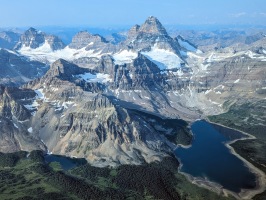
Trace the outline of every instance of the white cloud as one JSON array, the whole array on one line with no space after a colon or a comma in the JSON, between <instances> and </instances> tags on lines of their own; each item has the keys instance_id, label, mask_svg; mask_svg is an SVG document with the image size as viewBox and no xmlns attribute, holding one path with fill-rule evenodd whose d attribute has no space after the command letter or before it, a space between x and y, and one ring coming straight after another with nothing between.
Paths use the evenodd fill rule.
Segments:
<instances>
[{"instance_id":1,"label":"white cloud","mask_svg":"<svg viewBox=\"0 0 266 200\"><path fill-rule=\"evenodd\" d=\"M238 12L240 13L235 13L229 15L232 17L237 18L247 15L247 13L245 12Z\"/></svg>"}]
</instances>

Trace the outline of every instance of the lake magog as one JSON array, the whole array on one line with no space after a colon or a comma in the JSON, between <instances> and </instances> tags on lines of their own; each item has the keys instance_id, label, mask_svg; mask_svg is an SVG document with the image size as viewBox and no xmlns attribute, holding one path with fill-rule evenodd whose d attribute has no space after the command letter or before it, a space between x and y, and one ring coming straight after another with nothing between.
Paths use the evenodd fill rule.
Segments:
<instances>
[{"instance_id":1,"label":"lake magog","mask_svg":"<svg viewBox=\"0 0 266 200\"><path fill-rule=\"evenodd\" d=\"M255 188L256 184L256 176L249 169L244 163L244 162L230 152L230 150L224 144L236 138L244 137L244 135L234 130L224 128L217 125L213 125L205 121L197 121L192 124L191 128L194 136L191 148L184 148L180 147L176 149L175 153L177 157L178 157L182 164L180 171L191 175L194 177L206 178L211 181L217 183L221 185L226 189L238 193L243 189L250 189Z\"/></svg>"}]
</instances>

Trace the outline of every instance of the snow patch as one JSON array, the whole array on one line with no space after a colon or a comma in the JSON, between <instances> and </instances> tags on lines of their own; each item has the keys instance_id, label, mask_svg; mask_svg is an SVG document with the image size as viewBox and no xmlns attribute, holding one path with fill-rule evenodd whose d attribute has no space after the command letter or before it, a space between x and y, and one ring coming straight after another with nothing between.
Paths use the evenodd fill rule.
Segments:
<instances>
[{"instance_id":1,"label":"snow patch","mask_svg":"<svg viewBox=\"0 0 266 200\"><path fill-rule=\"evenodd\" d=\"M37 101L36 100L31 104L27 104L23 106L30 111L35 110L39 105Z\"/></svg>"},{"instance_id":2,"label":"snow patch","mask_svg":"<svg viewBox=\"0 0 266 200\"><path fill-rule=\"evenodd\" d=\"M158 49L155 44L155 46L148 52L142 52L140 53L147 57L150 61L154 62L160 69L161 70L170 69L181 68L181 64L185 62L179 57L179 56L174 53L169 51L170 50Z\"/></svg>"},{"instance_id":3,"label":"snow patch","mask_svg":"<svg viewBox=\"0 0 266 200\"><path fill-rule=\"evenodd\" d=\"M115 64L121 65L127 63L131 63L136 57L137 59L137 53L132 51L124 50L120 52L113 55L114 61L115 59Z\"/></svg>"},{"instance_id":4,"label":"snow patch","mask_svg":"<svg viewBox=\"0 0 266 200\"><path fill-rule=\"evenodd\" d=\"M212 91L211 89L206 91L205 90L205 94L207 94Z\"/></svg>"},{"instance_id":5,"label":"snow patch","mask_svg":"<svg viewBox=\"0 0 266 200\"><path fill-rule=\"evenodd\" d=\"M214 61L214 53L213 53L208 57L207 62L210 63Z\"/></svg>"},{"instance_id":6,"label":"snow patch","mask_svg":"<svg viewBox=\"0 0 266 200\"><path fill-rule=\"evenodd\" d=\"M94 74L89 73L86 73L82 74L76 75L81 78L87 82L96 82L103 83L112 82L112 79L111 79L109 74L98 73Z\"/></svg>"},{"instance_id":7,"label":"snow patch","mask_svg":"<svg viewBox=\"0 0 266 200\"><path fill-rule=\"evenodd\" d=\"M254 59L256 54L249 50L249 52L248 50L245 54L251 58L253 59L253 57Z\"/></svg>"},{"instance_id":8,"label":"snow patch","mask_svg":"<svg viewBox=\"0 0 266 200\"><path fill-rule=\"evenodd\" d=\"M32 133L33 130L31 126L29 129L27 129L29 133Z\"/></svg>"},{"instance_id":9,"label":"snow patch","mask_svg":"<svg viewBox=\"0 0 266 200\"><path fill-rule=\"evenodd\" d=\"M63 102L62 105L63 108L67 109L69 105L73 104L75 104L75 103L71 101L66 101L68 102ZM75 105L73 105L73 106L74 106Z\"/></svg>"},{"instance_id":10,"label":"snow patch","mask_svg":"<svg viewBox=\"0 0 266 200\"><path fill-rule=\"evenodd\" d=\"M212 104L219 105L219 103L213 101L209 99L208 98L209 102L211 102Z\"/></svg>"},{"instance_id":11,"label":"snow patch","mask_svg":"<svg viewBox=\"0 0 266 200\"><path fill-rule=\"evenodd\" d=\"M14 122L13 125L16 126L14 127L18 129L18 127Z\"/></svg>"},{"instance_id":12,"label":"snow patch","mask_svg":"<svg viewBox=\"0 0 266 200\"><path fill-rule=\"evenodd\" d=\"M38 90L34 90L36 94L34 101L33 100L32 104L24 104L23 106L30 111L32 112L30 113L34 116L36 112L34 111L36 111L38 106L41 105L36 101L39 100L48 100L45 97L44 92L43 94L43 89L36 89Z\"/></svg>"},{"instance_id":13,"label":"snow patch","mask_svg":"<svg viewBox=\"0 0 266 200\"><path fill-rule=\"evenodd\" d=\"M44 94L43 89L36 89L38 90L34 90L37 95L36 99L37 98L40 99L45 99L45 95Z\"/></svg>"},{"instance_id":14,"label":"snow patch","mask_svg":"<svg viewBox=\"0 0 266 200\"><path fill-rule=\"evenodd\" d=\"M28 57L32 60L36 60L46 62L44 61L48 61L51 63L61 58L67 60L72 60L84 57L96 57L100 58L102 54L101 55L101 51L95 52L93 51L95 50L86 50L86 47L79 49L72 49L68 46L63 49L53 51L47 41L45 41L43 45L35 49L33 49L24 45L22 47L18 52L23 55ZM88 45L92 45L91 43Z\"/></svg>"},{"instance_id":15,"label":"snow patch","mask_svg":"<svg viewBox=\"0 0 266 200\"><path fill-rule=\"evenodd\" d=\"M183 76L184 74L182 70L180 69L175 72L172 73L176 76Z\"/></svg>"},{"instance_id":16,"label":"snow patch","mask_svg":"<svg viewBox=\"0 0 266 200\"><path fill-rule=\"evenodd\" d=\"M205 64L207 65L201 64L200 66L201 70L202 70L206 71L210 65L211 64Z\"/></svg>"},{"instance_id":17,"label":"snow patch","mask_svg":"<svg viewBox=\"0 0 266 200\"><path fill-rule=\"evenodd\" d=\"M239 79L238 79L233 82L236 83L237 83L241 80Z\"/></svg>"},{"instance_id":18,"label":"snow patch","mask_svg":"<svg viewBox=\"0 0 266 200\"><path fill-rule=\"evenodd\" d=\"M178 38L178 42L180 45L182 47L189 51L197 53L202 53L202 51L196 48L192 45L186 41Z\"/></svg>"}]
</instances>

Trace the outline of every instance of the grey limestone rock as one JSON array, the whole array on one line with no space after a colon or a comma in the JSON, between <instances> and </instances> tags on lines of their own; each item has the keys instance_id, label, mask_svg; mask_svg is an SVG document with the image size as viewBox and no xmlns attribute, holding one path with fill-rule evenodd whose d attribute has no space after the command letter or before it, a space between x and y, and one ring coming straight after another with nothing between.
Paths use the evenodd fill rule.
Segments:
<instances>
[{"instance_id":1,"label":"grey limestone rock","mask_svg":"<svg viewBox=\"0 0 266 200\"><path fill-rule=\"evenodd\" d=\"M18 50L22 48L23 46L33 48L31 49L35 49L41 46L47 41L47 42L50 46L52 50L56 50L63 49L65 46L61 39L60 40L57 36L51 35L49 35L43 32L37 30L31 27L21 35L19 41L14 48L16 50Z\"/></svg>"},{"instance_id":2,"label":"grey limestone rock","mask_svg":"<svg viewBox=\"0 0 266 200\"><path fill-rule=\"evenodd\" d=\"M38 149L45 150L45 147L37 135L35 135L27 131L31 117L31 114L29 110L27 110L23 103L28 100L29 101L35 97L35 92L31 90L27 89L19 89L11 87L7 87L0 85L0 152L13 152L21 150L32 151L30 150Z\"/></svg>"}]
</instances>

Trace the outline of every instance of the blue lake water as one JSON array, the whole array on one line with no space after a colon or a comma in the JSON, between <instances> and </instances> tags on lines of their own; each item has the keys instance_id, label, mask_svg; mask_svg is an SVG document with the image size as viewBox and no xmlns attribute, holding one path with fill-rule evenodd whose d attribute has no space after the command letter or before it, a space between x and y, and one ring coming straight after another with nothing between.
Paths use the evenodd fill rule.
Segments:
<instances>
[{"instance_id":1,"label":"blue lake water","mask_svg":"<svg viewBox=\"0 0 266 200\"><path fill-rule=\"evenodd\" d=\"M225 128L217 125L213 125L205 121L197 121L192 124L191 129L193 133L194 137L191 147L187 149L179 147L175 152L176 156L180 159L181 163L183 164L180 171L192 175L193 177L197 177L206 178L211 181L218 183L227 189L238 193L242 189L253 189L256 185L256 176L244 165L243 161L231 153L229 149L225 145L225 143L234 139L239 138L245 136L237 131Z\"/></svg>"},{"instance_id":2,"label":"blue lake water","mask_svg":"<svg viewBox=\"0 0 266 200\"><path fill-rule=\"evenodd\" d=\"M48 154L44 156L45 160L47 163L56 162L60 163L61 166L63 170L68 170L77 166L79 166L87 163L85 159L72 158L58 155Z\"/></svg>"}]
</instances>

